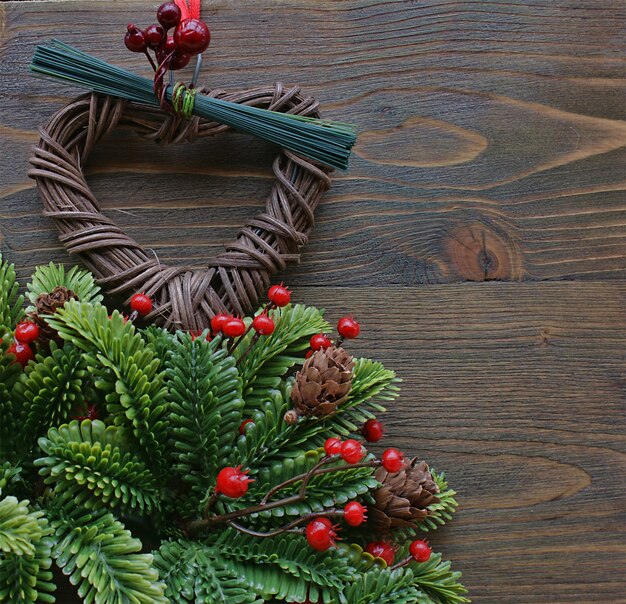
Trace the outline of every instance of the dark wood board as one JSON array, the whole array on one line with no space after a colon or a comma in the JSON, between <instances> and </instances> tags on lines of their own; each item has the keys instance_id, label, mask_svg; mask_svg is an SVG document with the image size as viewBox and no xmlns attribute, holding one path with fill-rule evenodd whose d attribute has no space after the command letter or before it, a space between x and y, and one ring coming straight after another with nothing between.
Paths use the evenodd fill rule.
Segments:
<instances>
[{"instance_id":1,"label":"dark wood board","mask_svg":"<svg viewBox=\"0 0 626 604\"><path fill-rule=\"evenodd\" d=\"M504 2L394 1L215 0L204 11L215 35L203 70L206 85L234 89L277 80L299 84L322 101L325 117L356 123L361 135L348 173L338 173L317 214L318 223L300 264L283 275L303 301L327 307L330 318L350 309L363 321L364 335L354 348L387 364L404 377L403 396L388 415L390 438L447 471L463 505L455 521L432 539L463 573L475 603L622 602L626 597L624 413L626 207L625 196L624 4L611 1L520 1ZM235 133L181 147L155 147L126 132L116 132L92 157L85 169L105 211L166 262L203 265L235 234L238 226L261 207L271 182L270 165L276 149ZM2 2L0 15L0 252L15 262L23 279L39 263L68 260L26 174L37 127L78 90L28 76L27 66L36 43L54 36L113 62L149 75L143 61L125 50L120 42L126 22L150 23L158 2L80 0L63 2Z\"/></svg>"}]
</instances>

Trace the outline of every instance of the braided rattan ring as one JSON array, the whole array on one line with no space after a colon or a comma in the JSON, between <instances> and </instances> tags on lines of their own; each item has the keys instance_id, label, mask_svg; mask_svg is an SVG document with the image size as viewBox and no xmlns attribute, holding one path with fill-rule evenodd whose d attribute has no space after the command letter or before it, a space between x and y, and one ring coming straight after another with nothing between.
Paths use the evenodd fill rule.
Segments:
<instances>
[{"instance_id":1,"label":"braided rattan ring","mask_svg":"<svg viewBox=\"0 0 626 604\"><path fill-rule=\"evenodd\" d=\"M306 242L314 220L314 212L321 196L330 184L329 169L304 159L286 150L280 152L272 165L276 178L264 210L241 228L235 240L204 269L163 265L101 212L99 204L86 182L82 168L95 144L116 126L127 126L151 140L165 144L189 141L195 138L212 136L229 128L223 125L194 117L183 120L160 109L136 104L109 97L92 94L77 98L57 112L40 132L41 138L30 161L32 165L29 175L35 179L44 205L44 214L53 218L60 233L60 240L69 253L78 254L108 293L128 298L137 292L144 292L154 299L154 310L147 318L167 327L193 330L205 328L213 314L224 311L244 315L256 307L273 274L284 269L287 262L299 260L299 250ZM317 100L301 96L299 87L285 89L280 83L276 85L233 93L217 90L200 92L230 101L283 112L319 117Z\"/></svg>"}]
</instances>

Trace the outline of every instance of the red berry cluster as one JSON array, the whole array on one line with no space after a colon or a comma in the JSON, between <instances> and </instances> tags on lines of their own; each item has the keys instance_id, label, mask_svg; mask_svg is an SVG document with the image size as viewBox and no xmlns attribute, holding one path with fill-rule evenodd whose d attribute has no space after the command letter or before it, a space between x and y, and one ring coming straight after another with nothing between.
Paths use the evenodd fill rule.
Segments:
<instances>
[{"instance_id":1,"label":"red berry cluster","mask_svg":"<svg viewBox=\"0 0 626 604\"><path fill-rule=\"evenodd\" d=\"M211 329L214 335L223 334L224 336L232 338L242 336L246 331L246 326L243 319L226 313L220 313L211 318Z\"/></svg>"},{"instance_id":2,"label":"red berry cluster","mask_svg":"<svg viewBox=\"0 0 626 604\"><path fill-rule=\"evenodd\" d=\"M31 321L23 321L17 325L14 334L14 341L6 352L15 356L15 362L19 363L22 367L26 367L29 362L35 358L31 345L39 338L40 332L38 325Z\"/></svg>"},{"instance_id":3,"label":"red berry cluster","mask_svg":"<svg viewBox=\"0 0 626 604\"><path fill-rule=\"evenodd\" d=\"M387 541L374 541L366 544L365 551L375 558L380 558L385 561L388 566L393 565L397 549L394 545ZM420 563L427 562L432 554L432 550L425 540L413 540L409 547L409 556L402 562L397 565L401 566L413 560Z\"/></svg>"},{"instance_id":4,"label":"red berry cluster","mask_svg":"<svg viewBox=\"0 0 626 604\"><path fill-rule=\"evenodd\" d=\"M282 284L270 287L268 293L269 302L260 314L256 315L253 319L251 325L247 328L243 319L226 313L221 313L214 316L211 320L211 330L215 336L220 333L229 338L236 338L245 335L250 329L254 329L257 336L270 336L274 331L276 326L274 320L269 314L270 311L289 304L291 297L291 292Z\"/></svg>"},{"instance_id":5,"label":"red berry cluster","mask_svg":"<svg viewBox=\"0 0 626 604\"><path fill-rule=\"evenodd\" d=\"M337 326L339 337L337 341L337 346L341 345L345 339L353 339L359 336L360 330L360 325L355 319L350 316L344 317L339 320ZM309 358L314 352L327 349L333 344L332 340L325 333L320 333L312 336L310 340L310 348L306 354L306 358Z\"/></svg>"},{"instance_id":6,"label":"red berry cluster","mask_svg":"<svg viewBox=\"0 0 626 604\"><path fill-rule=\"evenodd\" d=\"M202 20L195 18L182 19L182 11L175 2L166 2L157 9L157 17L158 23L153 24L143 30L133 24L128 25L124 41L127 48L133 52L142 52L149 56L148 51L154 51L158 65L166 64L171 71L181 69L187 65L192 57L205 51L210 42L210 32L208 26ZM167 32L174 30L172 36Z\"/></svg>"},{"instance_id":7,"label":"red berry cluster","mask_svg":"<svg viewBox=\"0 0 626 604\"><path fill-rule=\"evenodd\" d=\"M304 532L307 541L312 548L318 551L324 551L335 545L338 538L337 535L340 529L339 525L333 523L326 517L321 516L315 518L308 523ZM354 527L360 526L367 519L367 508L358 502L352 501L345 505L344 509L334 514L342 516L347 524Z\"/></svg>"},{"instance_id":8,"label":"red berry cluster","mask_svg":"<svg viewBox=\"0 0 626 604\"><path fill-rule=\"evenodd\" d=\"M358 441L354 439L350 439L343 441L336 437L330 437L325 441L324 450L327 456L333 456L340 455L345 462L352 465L360 462L368 452L363 445ZM380 462L387 472L392 473L400 472L405 463L404 454L396 448L388 448L383 452Z\"/></svg>"}]
</instances>

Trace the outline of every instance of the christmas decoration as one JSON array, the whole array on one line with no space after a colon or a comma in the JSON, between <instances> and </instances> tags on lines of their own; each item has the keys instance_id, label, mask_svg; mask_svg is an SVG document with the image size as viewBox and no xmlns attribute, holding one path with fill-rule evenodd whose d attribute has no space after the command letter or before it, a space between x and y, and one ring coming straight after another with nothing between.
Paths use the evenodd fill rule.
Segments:
<instances>
[{"instance_id":1,"label":"christmas decoration","mask_svg":"<svg viewBox=\"0 0 626 604\"><path fill-rule=\"evenodd\" d=\"M380 530L387 530L391 528L403 528L412 526L414 522L422 520L427 517L429 506L439 501L437 497L439 488L426 463L414 459L409 466L390 473L384 465L378 469L375 476L382 486L374 493L375 504L372 508L370 516L372 524Z\"/></svg>"},{"instance_id":2,"label":"christmas decoration","mask_svg":"<svg viewBox=\"0 0 626 604\"><path fill-rule=\"evenodd\" d=\"M282 84L233 93L197 87L203 56L211 40L209 26L200 18L200 0L179 0L162 4L156 11L156 21L143 29L130 22L122 39L128 51L145 54L155 74L152 81L120 69L58 41L37 48L30 69L36 74L54 77L91 89L92 93L75 100L56 113L44 129L31 161L33 167L29 173L36 181L47 214L55 221L68 252L79 254L86 265L111 294L125 296L128 304L132 295L147 296L151 301L132 311L168 328L198 331L217 314L241 316L256 309L259 293L269 285L269 276L297 258L313 224L313 214L323 192L329 187L331 168L347 169L348 156L357 136L349 125L320 120L317 100L301 95L298 87L284 88ZM273 165L276 180L264 211L242 227L237 239L205 270L164 266L103 214L83 175L83 166L96 143L117 126L128 127L154 141L175 143L213 135L230 128L258 136L279 145L282 150ZM291 293L280 283L268 292L274 308L288 305ZM174 74L187 65L196 56L196 66L190 84L174 80ZM358 336L358 324L350 319L341 319L348 322L339 339Z\"/></svg>"},{"instance_id":3,"label":"christmas decoration","mask_svg":"<svg viewBox=\"0 0 626 604\"><path fill-rule=\"evenodd\" d=\"M409 551L413 559L418 562L425 562L429 560L432 551L430 547L425 540L415 540L410 544Z\"/></svg>"},{"instance_id":4,"label":"christmas decoration","mask_svg":"<svg viewBox=\"0 0 626 604\"><path fill-rule=\"evenodd\" d=\"M369 419L364 424L361 432L366 440L373 443L378 442L382 439L384 435L384 431L382 423L376 419Z\"/></svg>"},{"instance_id":5,"label":"christmas decoration","mask_svg":"<svg viewBox=\"0 0 626 604\"><path fill-rule=\"evenodd\" d=\"M136 313L136 316L144 316L150 313L153 308L153 304L151 299L147 295L139 293L132 296L130 302L130 306L133 313Z\"/></svg>"},{"instance_id":6,"label":"christmas decoration","mask_svg":"<svg viewBox=\"0 0 626 604\"><path fill-rule=\"evenodd\" d=\"M329 337L324 334L316 334L311 337L310 344L311 350L316 351L329 348L333 344Z\"/></svg>"},{"instance_id":7,"label":"christmas decoration","mask_svg":"<svg viewBox=\"0 0 626 604\"><path fill-rule=\"evenodd\" d=\"M354 364L352 357L342 348L330 347L316 352L306 360L301 370L297 373L291 395L294 406L296 417L307 416L314 416L318 417L334 413L339 405L345 400L350 390L352 383Z\"/></svg>"},{"instance_id":8,"label":"christmas decoration","mask_svg":"<svg viewBox=\"0 0 626 604\"><path fill-rule=\"evenodd\" d=\"M404 465L404 456L402 452L395 448L390 448L385 450L382 456L382 464L384 468L387 472L394 473L399 472Z\"/></svg>"},{"instance_id":9,"label":"christmas decoration","mask_svg":"<svg viewBox=\"0 0 626 604\"><path fill-rule=\"evenodd\" d=\"M393 547L390 543L383 541L379 541L377 542L371 542L367 544L365 551L375 557L384 560L389 567L395 562L395 552Z\"/></svg>"},{"instance_id":10,"label":"christmas decoration","mask_svg":"<svg viewBox=\"0 0 626 604\"><path fill-rule=\"evenodd\" d=\"M284 602L356 604L466 603L459 575L417 535L446 523L457 505L444 477L419 461L405 462L398 473L387 473L380 458L365 449L360 438L363 424L383 414L384 404L398 396L396 376L379 363L332 347L303 360L313 335L331 331L320 310L297 304L259 309L275 323L273 333L261 336L252 328L253 317L242 318L246 332L234 338L219 333L227 323L201 329L200 335L161 329L144 318L133 321L105 307L89 272L52 265L39 268L26 290L30 302L48 301L30 310L57 335L46 343L39 337L28 344L34 356L22 368L11 351L16 329L25 316L12 265L0 262L0 601L15 603L55 602L55 567L75 586L77 597L86 602L190 603L221 604ZM292 392L310 382L321 388L313 403L334 392L332 404L322 413L303 413L293 425L282 418L292 407ZM329 385L333 373L336 384L349 384L341 393Z\"/></svg>"}]
</instances>

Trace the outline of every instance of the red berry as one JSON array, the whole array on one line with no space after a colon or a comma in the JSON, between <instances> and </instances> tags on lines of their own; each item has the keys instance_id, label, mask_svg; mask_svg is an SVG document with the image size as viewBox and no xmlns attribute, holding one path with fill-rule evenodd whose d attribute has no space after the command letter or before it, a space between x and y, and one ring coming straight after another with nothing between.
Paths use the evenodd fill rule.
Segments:
<instances>
[{"instance_id":1,"label":"red berry","mask_svg":"<svg viewBox=\"0 0 626 604\"><path fill-rule=\"evenodd\" d=\"M330 520L326 517L318 517L317 520L322 523L326 526L330 528L336 528Z\"/></svg>"},{"instance_id":2,"label":"red berry","mask_svg":"<svg viewBox=\"0 0 626 604\"><path fill-rule=\"evenodd\" d=\"M331 437L326 440L324 446L325 451L328 456L340 454L342 447L342 442L339 438Z\"/></svg>"},{"instance_id":3,"label":"red berry","mask_svg":"<svg viewBox=\"0 0 626 604\"><path fill-rule=\"evenodd\" d=\"M222 330L225 336L230 337L238 337L244 334L246 330L246 326L244 322L241 318L231 317L228 321L223 324Z\"/></svg>"},{"instance_id":4,"label":"red berry","mask_svg":"<svg viewBox=\"0 0 626 604\"><path fill-rule=\"evenodd\" d=\"M144 316L151 312L153 308L152 300L146 295L142 293L139 293L132 296L130 302L130 306L132 311L137 312L140 316Z\"/></svg>"},{"instance_id":5,"label":"red berry","mask_svg":"<svg viewBox=\"0 0 626 604\"><path fill-rule=\"evenodd\" d=\"M159 22L166 30L177 26L180 22L182 15L180 8L173 2L166 2L157 9L157 19Z\"/></svg>"},{"instance_id":6,"label":"red berry","mask_svg":"<svg viewBox=\"0 0 626 604\"><path fill-rule=\"evenodd\" d=\"M358 322L351 317L342 317L338 322L337 328L338 332L343 338L350 339L357 338L360 332L360 326Z\"/></svg>"},{"instance_id":7,"label":"red berry","mask_svg":"<svg viewBox=\"0 0 626 604\"><path fill-rule=\"evenodd\" d=\"M216 492L223 494L230 498L240 498L248 492L249 483L254 481L248 477L246 472L241 472L241 466L236 467L226 467L221 470L217 477L216 488Z\"/></svg>"},{"instance_id":8,"label":"red berry","mask_svg":"<svg viewBox=\"0 0 626 604\"><path fill-rule=\"evenodd\" d=\"M147 47L147 43L143 32L134 24L128 24L126 33L124 38L124 42L128 50L135 52L143 52Z\"/></svg>"},{"instance_id":9,"label":"red berry","mask_svg":"<svg viewBox=\"0 0 626 604\"><path fill-rule=\"evenodd\" d=\"M181 69L185 67L190 62L191 58L190 54L181 53L176 51L170 60L169 65L169 69L173 71Z\"/></svg>"},{"instance_id":10,"label":"red berry","mask_svg":"<svg viewBox=\"0 0 626 604\"><path fill-rule=\"evenodd\" d=\"M180 22L174 33L174 39L178 48L182 52L192 55L200 54L206 50L210 42L210 32L208 27L203 21L193 18L189 18Z\"/></svg>"},{"instance_id":11,"label":"red berry","mask_svg":"<svg viewBox=\"0 0 626 604\"><path fill-rule=\"evenodd\" d=\"M400 471L404 465L404 456L402 452L395 448L389 448L383 452L382 459L382 464L386 471L390 473L395 473Z\"/></svg>"},{"instance_id":12,"label":"red berry","mask_svg":"<svg viewBox=\"0 0 626 604\"><path fill-rule=\"evenodd\" d=\"M325 518L318 518L309 522L305 530L306 538L310 546L317 551L324 551L335 545L335 538L337 534L329 520Z\"/></svg>"},{"instance_id":13,"label":"red berry","mask_svg":"<svg viewBox=\"0 0 626 604\"><path fill-rule=\"evenodd\" d=\"M306 354L305 355L305 359L307 359L311 357L314 353L316 351L312 350L308 350Z\"/></svg>"},{"instance_id":14,"label":"red berry","mask_svg":"<svg viewBox=\"0 0 626 604\"><path fill-rule=\"evenodd\" d=\"M349 439L342 443L341 452L342 457L347 464L355 464L361 461L365 455L365 450L361 443L354 439Z\"/></svg>"},{"instance_id":15,"label":"red berry","mask_svg":"<svg viewBox=\"0 0 626 604\"><path fill-rule=\"evenodd\" d=\"M254 421L251 419L246 419L241 423L239 428L239 432L241 435L245 434L246 428L248 424L254 424Z\"/></svg>"},{"instance_id":16,"label":"red berry","mask_svg":"<svg viewBox=\"0 0 626 604\"><path fill-rule=\"evenodd\" d=\"M275 329L275 323L267 314L263 313L254 318L252 325L256 332L260 335L269 335L273 333Z\"/></svg>"},{"instance_id":17,"label":"red berry","mask_svg":"<svg viewBox=\"0 0 626 604\"><path fill-rule=\"evenodd\" d=\"M409 550L411 554L415 561L422 563L423 562L427 562L430 558L432 550L426 541L422 540L414 540L410 545Z\"/></svg>"},{"instance_id":18,"label":"red berry","mask_svg":"<svg viewBox=\"0 0 626 604\"><path fill-rule=\"evenodd\" d=\"M354 527L361 525L367 517L367 508L358 502L353 501L347 504L344 508L344 518L347 524Z\"/></svg>"},{"instance_id":19,"label":"red berry","mask_svg":"<svg viewBox=\"0 0 626 604\"><path fill-rule=\"evenodd\" d=\"M172 36L168 36L162 43L159 47L156 52L156 57L159 65L163 63L176 49L176 45Z\"/></svg>"},{"instance_id":20,"label":"red berry","mask_svg":"<svg viewBox=\"0 0 626 604\"><path fill-rule=\"evenodd\" d=\"M161 45L164 40L165 36L165 31L161 25L156 24L152 24L143 31L143 34L148 47L155 50Z\"/></svg>"},{"instance_id":21,"label":"red berry","mask_svg":"<svg viewBox=\"0 0 626 604\"><path fill-rule=\"evenodd\" d=\"M383 437L384 433L383 426L381 422L375 419L371 419L366 421L363 427L362 432L363 435L368 442L376 442L380 441Z\"/></svg>"},{"instance_id":22,"label":"red berry","mask_svg":"<svg viewBox=\"0 0 626 604\"><path fill-rule=\"evenodd\" d=\"M35 341L39 336L40 330L37 324L30 321L25 321L18 324L15 330L15 338L18 342L23 343L30 343Z\"/></svg>"},{"instance_id":23,"label":"red berry","mask_svg":"<svg viewBox=\"0 0 626 604\"><path fill-rule=\"evenodd\" d=\"M17 364L18 362L23 368L29 363L29 361L35 358L34 354L32 350L29 345L19 342L15 342L7 349L7 353L15 355Z\"/></svg>"},{"instance_id":24,"label":"red berry","mask_svg":"<svg viewBox=\"0 0 626 604\"><path fill-rule=\"evenodd\" d=\"M393 563L395 558L395 553L393 548L391 544L383 541L377 542L371 542L366 546L365 551L371 555L376 558L382 558L390 567Z\"/></svg>"},{"instance_id":25,"label":"red berry","mask_svg":"<svg viewBox=\"0 0 626 604\"><path fill-rule=\"evenodd\" d=\"M278 307L283 307L290 303L291 297L291 292L282 283L279 285L275 285L270 288L268 292L268 297L271 302Z\"/></svg>"},{"instance_id":26,"label":"red berry","mask_svg":"<svg viewBox=\"0 0 626 604\"><path fill-rule=\"evenodd\" d=\"M225 323L229 321L233 317L230 315L222 313L216 315L211 318L211 329L214 334L221 332L223 328Z\"/></svg>"},{"instance_id":27,"label":"red berry","mask_svg":"<svg viewBox=\"0 0 626 604\"><path fill-rule=\"evenodd\" d=\"M311 337L310 344L311 349L315 351L328 349L332 344L332 342L325 334L321 333L315 335Z\"/></svg>"}]
</instances>

